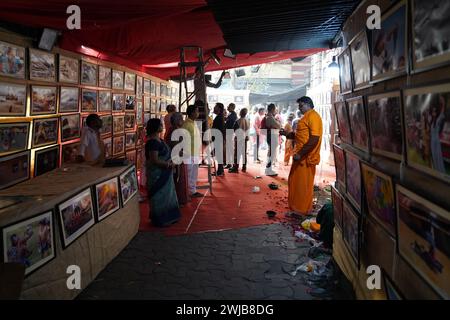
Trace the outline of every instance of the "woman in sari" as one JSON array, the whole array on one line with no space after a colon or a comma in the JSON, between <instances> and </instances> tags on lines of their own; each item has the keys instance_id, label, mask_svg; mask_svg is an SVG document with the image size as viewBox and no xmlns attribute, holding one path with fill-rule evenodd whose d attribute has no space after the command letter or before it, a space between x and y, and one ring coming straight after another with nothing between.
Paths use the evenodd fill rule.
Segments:
<instances>
[{"instance_id":1,"label":"woman in sari","mask_svg":"<svg viewBox=\"0 0 450 320\"><path fill-rule=\"evenodd\" d=\"M176 192L180 206L182 206L191 200L190 199L188 189L188 183L186 167L183 162L179 165L175 166L174 178L175 182ZM177 141L172 141L171 139L173 131L182 127L184 122L182 113L176 112L171 115L170 120L170 126L165 138L165 143L169 146L171 150L180 142Z\"/></svg>"},{"instance_id":2,"label":"woman in sari","mask_svg":"<svg viewBox=\"0 0 450 320\"><path fill-rule=\"evenodd\" d=\"M160 227L168 226L176 222L180 219L180 212L173 179L173 164L171 160L171 153L169 148L166 143L159 138L159 136L163 130L161 119L150 119L147 123L147 133L148 139L145 147L146 161L147 186L150 203L150 218L153 225Z\"/></svg>"}]
</instances>

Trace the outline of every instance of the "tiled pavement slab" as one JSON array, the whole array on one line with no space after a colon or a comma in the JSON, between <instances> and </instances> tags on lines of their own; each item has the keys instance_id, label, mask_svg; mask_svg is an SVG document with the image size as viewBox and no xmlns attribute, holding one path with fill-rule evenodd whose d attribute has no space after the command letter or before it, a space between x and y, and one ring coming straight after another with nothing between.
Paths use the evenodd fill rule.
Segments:
<instances>
[{"instance_id":1,"label":"tiled pavement slab","mask_svg":"<svg viewBox=\"0 0 450 320\"><path fill-rule=\"evenodd\" d=\"M120 253L78 297L78 299L150 299L154 300L197 299L253 299L257 300L272 299L314 299L308 293L300 274L294 277L290 274L299 265L308 260L307 256L309 244L296 242L289 227L281 224L274 224L227 231L202 233L168 237L156 232L139 232L124 251Z\"/></svg>"}]
</instances>

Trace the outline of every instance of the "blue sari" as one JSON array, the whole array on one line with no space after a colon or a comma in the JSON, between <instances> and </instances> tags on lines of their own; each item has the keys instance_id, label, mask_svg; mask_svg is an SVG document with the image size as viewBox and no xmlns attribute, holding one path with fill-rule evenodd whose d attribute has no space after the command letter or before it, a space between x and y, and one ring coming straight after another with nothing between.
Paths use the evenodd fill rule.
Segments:
<instances>
[{"instance_id":1,"label":"blue sari","mask_svg":"<svg viewBox=\"0 0 450 320\"><path fill-rule=\"evenodd\" d=\"M158 159L162 161L170 161L170 149L163 141L159 141L155 139L150 139L146 144L146 155L147 159L146 163L147 181L147 185L150 203L150 218L153 225L160 227L168 226L176 222L180 219L180 213L173 176L173 172L172 169L165 169L149 163L148 156L150 151L158 151Z\"/></svg>"}]
</instances>

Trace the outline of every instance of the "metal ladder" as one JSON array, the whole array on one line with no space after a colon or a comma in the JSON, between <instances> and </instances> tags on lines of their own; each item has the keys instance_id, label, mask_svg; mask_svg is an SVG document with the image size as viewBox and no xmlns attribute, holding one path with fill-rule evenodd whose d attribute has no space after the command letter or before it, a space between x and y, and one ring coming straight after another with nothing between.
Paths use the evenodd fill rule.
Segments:
<instances>
[{"instance_id":1,"label":"metal ladder","mask_svg":"<svg viewBox=\"0 0 450 320\"><path fill-rule=\"evenodd\" d=\"M212 193L212 177L216 172L215 160L213 155L205 153L212 141L209 130L207 134L206 132L209 128L209 124L208 119L209 117L206 98L206 87L204 67L205 67L205 63L203 59L203 48L196 46L185 46L180 49L180 56L179 101L179 111L181 112L183 104L189 105L192 100L202 100L205 104L204 110L199 110L199 117L204 123L201 132L202 139L206 133L208 136L207 141L209 145L202 149L201 157L202 161L199 167L207 169L208 177L208 184L197 186L197 189L209 189L210 193ZM194 80L194 91L190 92L188 86L188 80ZM187 56L189 52L193 52L195 56L195 61L189 62ZM194 77L189 76L189 69L195 68ZM182 90L184 89L185 95L185 99L183 100ZM203 145L203 138L202 140L202 147Z\"/></svg>"}]
</instances>

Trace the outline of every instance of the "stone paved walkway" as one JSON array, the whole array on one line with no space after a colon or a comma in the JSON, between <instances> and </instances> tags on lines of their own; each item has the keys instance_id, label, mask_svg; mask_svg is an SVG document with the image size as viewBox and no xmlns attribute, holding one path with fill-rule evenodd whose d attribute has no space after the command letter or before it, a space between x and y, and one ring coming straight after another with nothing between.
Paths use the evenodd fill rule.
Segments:
<instances>
[{"instance_id":1,"label":"stone paved walkway","mask_svg":"<svg viewBox=\"0 0 450 320\"><path fill-rule=\"evenodd\" d=\"M255 299L259 300L270 299L314 299L307 292L300 275L294 277L289 274L295 267L308 260L307 255L310 246L306 243L297 243L288 226L280 224L274 224L235 230L185 235L181 236L167 237L160 233L148 232L140 232L117 258L101 272L95 281L79 295L77 299L162 299L166 300L183 299Z\"/></svg>"}]
</instances>

